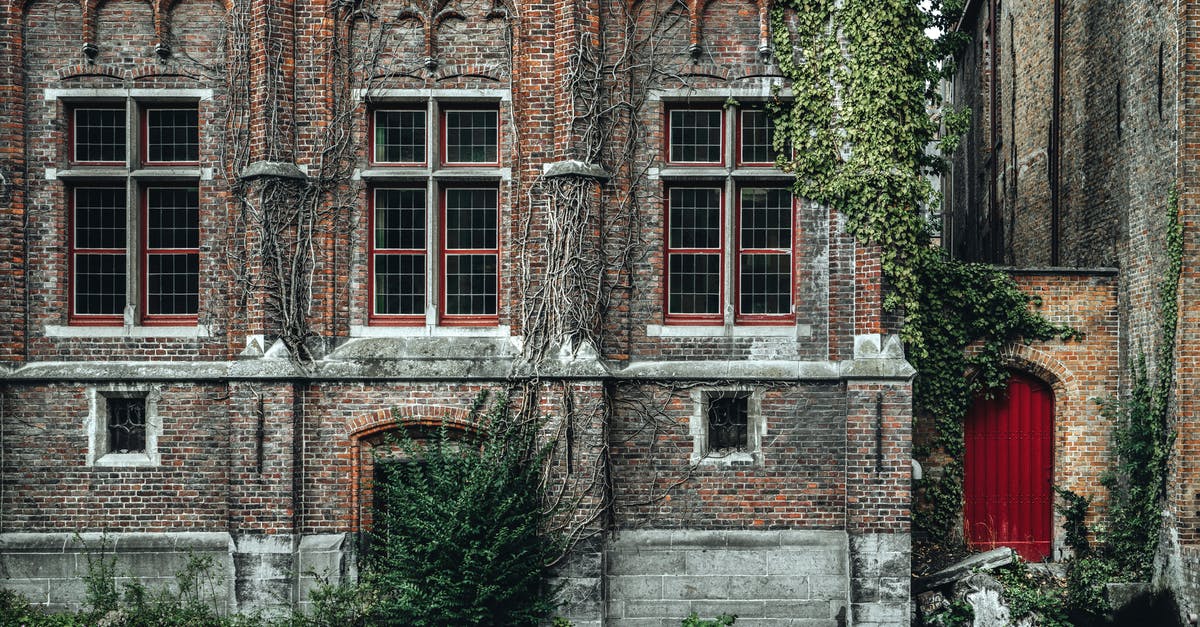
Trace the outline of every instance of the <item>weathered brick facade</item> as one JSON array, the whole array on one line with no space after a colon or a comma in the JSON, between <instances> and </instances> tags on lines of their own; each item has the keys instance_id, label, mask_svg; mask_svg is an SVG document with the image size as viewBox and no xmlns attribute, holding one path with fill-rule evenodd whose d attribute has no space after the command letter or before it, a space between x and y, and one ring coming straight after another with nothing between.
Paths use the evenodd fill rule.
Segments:
<instances>
[{"instance_id":1,"label":"weathered brick facade","mask_svg":"<svg viewBox=\"0 0 1200 627\"><path fill-rule=\"evenodd\" d=\"M1082 306L1106 312L1112 303L1089 305L1095 284L1069 284L1089 268L1115 267L1116 331L1086 340L1105 356L1095 368L1087 355L1065 355L1036 345L1032 350L1052 352L1078 383L1092 390L1127 393L1133 366L1143 354L1152 373L1163 331L1158 287L1169 266L1165 240L1169 192L1175 188L1180 194L1179 216L1184 226L1183 276L1179 289L1178 337L1174 355L1176 377L1170 409L1176 435L1168 487L1168 514L1156 582L1174 591L1185 616L1200 609L1197 569L1197 456L1195 329L1200 305L1195 288L1197 188L1195 128L1197 83L1189 69L1196 62L1198 2L1171 2L994 2L972 2L960 28L974 35L953 82L953 100L972 109L976 121L947 181L946 241L956 255L1022 268L1053 267L1063 271L1036 272L1043 296L1050 310ZM1066 479L1099 496L1094 475L1104 467L1106 438L1096 439L1092 430L1085 444L1063 452L1057 465L1068 466ZM1081 408L1091 403L1083 396L1070 400ZM1030 371L1059 387L1053 375Z\"/></svg>"},{"instance_id":2,"label":"weathered brick facade","mask_svg":"<svg viewBox=\"0 0 1200 627\"><path fill-rule=\"evenodd\" d=\"M767 3L690 3L689 8L649 3L370 2L145 0L11 0L0 12L0 380L0 556L4 583L58 609L80 603L75 531L89 544L106 532L134 576L160 576L188 549L213 554L225 574L229 608L247 611L305 604L315 574L351 578L357 540L371 524L372 447L402 425L474 426L469 409L481 392L510 392L516 408L534 403L555 446L554 478L578 509L560 513L584 537L559 573L566 583L562 613L581 625L644 625L731 609L762 624L889 625L907 621L912 371L881 313L877 253L859 248L827 208L796 200L787 269L791 306L764 325L739 318L734 208L743 189L789 184L779 171L740 164L741 117L783 83L768 54ZM443 275L430 275L424 308L405 319L376 317L372 209L378 189L424 190L433 232L445 217L446 191L494 189L498 208L496 313L467 321L449 317ZM667 319L666 194L686 185L722 194L719 307L702 325ZM144 202L150 188L162 185L198 190L198 309L193 320L163 322L148 315ZM127 199L124 314L89 320L71 308L80 291L72 209L80 191L99 186ZM172 167L146 165L144 110L165 104L195 108L199 119L199 160ZM670 107L722 111L721 164L700 168L666 164ZM74 110L99 106L125 111L128 159L98 166L74 160ZM455 108L496 112L498 164L460 166L446 159L445 112ZM373 156L376 110L428 111L425 162L397 167ZM726 459L705 449L707 405L724 393L748 403L751 442ZM146 453L127 463L103 447L110 398L146 399ZM417 252L446 273L441 240Z\"/></svg>"}]
</instances>

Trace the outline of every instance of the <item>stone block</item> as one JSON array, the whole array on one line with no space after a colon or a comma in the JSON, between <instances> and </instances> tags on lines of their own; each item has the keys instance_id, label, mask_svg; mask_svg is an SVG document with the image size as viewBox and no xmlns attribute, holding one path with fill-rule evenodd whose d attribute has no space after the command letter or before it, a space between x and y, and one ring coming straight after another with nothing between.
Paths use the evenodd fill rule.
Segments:
<instances>
[{"instance_id":1,"label":"stone block","mask_svg":"<svg viewBox=\"0 0 1200 627\"><path fill-rule=\"evenodd\" d=\"M806 601L773 601L766 603L762 615L765 618L817 619L833 619L830 602L823 600L808 600Z\"/></svg>"},{"instance_id":2,"label":"stone block","mask_svg":"<svg viewBox=\"0 0 1200 627\"><path fill-rule=\"evenodd\" d=\"M7 553L28 551L37 553L54 552L61 553L65 551L71 539L73 534L61 533L32 533L16 532L14 533L0 533L0 552Z\"/></svg>"},{"instance_id":3,"label":"stone block","mask_svg":"<svg viewBox=\"0 0 1200 627\"><path fill-rule=\"evenodd\" d=\"M73 555L58 553L51 554L41 553L0 553L0 578L11 580L53 578L71 578L75 576L75 561Z\"/></svg>"},{"instance_id":4,"label":"stone block","mask_svg":"<svg viewBox=\"0 0 1200 627\"><path fill-rule=\"evenodd\" d=\"M769 575L768 564L768 554L763 551L733 550L696 550L685 552L686 558L686 575Z\"/></svg>"},{"instance_id":5,"label":"stone block","mask_svg":"<svg viewBox=\"0 0 1200 627\"><path fill-rule=\"evenodd\" d=\"M858 625L865 623L878 623L888 625L907 625L910 618L908 604L858 603L853 603L851 607L851 613L854 619L853 624Z\"/></svg>"},{"instance_id":6,"label":"stone block","mask_svg":"<svg viewBox=\"0 0 1200 627\"><path fill-rule=\"evenodd\" d=\"M744 595L735 595L733 591L734 582L741 578L718 576L671 576L663 578L661 598L668 599L696 600L703 599L756 598Z\"/></svg>"},{"instance_id":7,"label":"stone block","mask_svg":"<svg viewBox=\"0 0 1200 627\"><path fill-rule=\"evenodd\" d=\"M625 604L623 616L630 618L661 618L665 616L677 616L681 619L689 614L691 607L690 603L686 601L630 601Z\"/></svg>"},{"instance_id":8,"label":"stone block","mask_svg":"<svg viewBox=\"0 0 1200 627\"><path fill-rule=\"evenodd\" d=\"M781 539L778 531L722 531L725 546L732 548L755 549L774 549L780 546Z\"/></svg>"},{"instance_id":9,"label":"stone block","mask_svg":"<svg viewBox=\"0 0 1200 627\"><path fill-rule=\"evenodd\" d=\"M608 574L621 575L643 575L684 574L686 566L686 553L682 551L647 551L610 551L607 567Z\"/></svg>"},{"instance_id":10,"label":"stone block","mask_svg":"<svg viewBox=\"0 0 1200 627\"><path fill-rule=\"evenodd\" d=\"M835 531L785 530L777 531L781 547L825 547L845 551L847 547L847 536L845 532Z\"/></svg>"},{"instance_id":11,"label":"stone block","mask_svg":"<svg viewBox=\"0 0 1200 627\"><path fill-rule=\"evenodd\" d=\"M702 617L713 617L724 614L737 616L740 624L744 619L765 617L766 613L763 601L735 600L718 601L712 600L691 601L690 610ZM685 613L680 617L688 615Z\"/></svg>"},{"instance_id":12,"label":"stone block","mask_svg":"<svg viewBox=\"0 0 1200 627\"><path fill-rule=\"evenodd\" d=\"M664 590L664 578L660 576L615 576L609 578L608 586L610 598L627 600L640 599L658 599L669 598L663 596ZM682 597L669 597L673 599Z\"/></svg>"},{"instance_id":13,"label":"stone block","mask_svg":"<svg viewBox=\"0 0 1200 627\"><path fill-rule=\"evenodd\" d=\"M774 575L808 575L812 574L831 575L846 575L846 563L844 554L839 552L820 550L809 551L781 551L770 554L767 561L767 574Z\"/></svg>"}]
</instances>

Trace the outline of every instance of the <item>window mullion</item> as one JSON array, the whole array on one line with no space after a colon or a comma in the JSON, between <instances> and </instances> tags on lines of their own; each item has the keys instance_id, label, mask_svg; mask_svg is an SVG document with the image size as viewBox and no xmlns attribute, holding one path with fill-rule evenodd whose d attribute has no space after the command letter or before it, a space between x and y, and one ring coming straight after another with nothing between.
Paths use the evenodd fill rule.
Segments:
<instances>
[{"instance_id":1,"label":"window mullion","mask_svg":"<svg viewBox=\"0 0 1200 627\"><path fill-rule=\"evenodd\" d=\"M140 318L142 305L140 296L143 279L140 273L144 265L142 257L145 253L141 245L144 240L142 232L144 221L141 216L142 198L135 179L130 175L126 180L126 300L125 313L128 314L132 311L134 323ZM126 314L125 322L130 323L132 319Z\"/></svg>"},{"instance_id":2,"label":"window mullion","mask_svg":"<svg viewBox=\"0 0 1200 627\"><path fill-rule=\"evenodd\" d=\"M738 245L736 228L737 224L736 215L740 208L740 203L736 196L738 192L736 183L730 175L725 181L723 192L724 196L724 207L729 209L722 214L722 234L721 241L723 245L722 267L723 273L722 286L723 290L722 309L723 324L729 326L734 324L735 312L734 301L738 297L737 286L737 266L735 262L737 254Z\"/></svg>"}]
</instances>

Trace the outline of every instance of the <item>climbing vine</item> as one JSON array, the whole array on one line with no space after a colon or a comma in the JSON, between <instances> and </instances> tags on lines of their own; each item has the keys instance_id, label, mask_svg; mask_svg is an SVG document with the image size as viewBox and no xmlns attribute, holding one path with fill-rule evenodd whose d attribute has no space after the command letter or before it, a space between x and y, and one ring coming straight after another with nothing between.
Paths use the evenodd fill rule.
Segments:
<instances>
[{"instance_id":1,"label":"climbing vine","mask_svg":"<svg viewBox=\"0 0 1200 627\"><path fill-rule=\"evenodd\" d=\"M847 230L860 244L877 249L888 291L883 304L887 311L904 316L900 332L918 374L913 387L919 418L931 420L937 436L934 444L948 459L941 475L925 492L925 503L917 508L914 523L929 537L947 537L958 521L962 500L963 421L973 395L1001 387L1007 380L1001 351L1013 341L1072 337L1072 330L1049 323L1030 306L1037 304L1005 272L989 265L960 263L932 245L923 209L935 196L927 175L942 172L942 159L926 150L938 136L939 122L947 125L942 150L951 150L968 117L962 112L942 111L935 85L952 70L942 63L962 39L949 29L963 8L960 0L935 1L926 11L910 0L780 0L772 11L774 41L779 67L792 84L792 98L778 98L773 106L776 125L775 148L783 154L789 144L795 147L793 156L780 158L780 166L796 175L796 194L824 204L844 218ZM930 26L948 34L934 41L924 34Z\"/></svg>"},{"instance_id":2,"label":"climbing vine","mask_svg":"<svg viewBox=\"0 0 1200 627\"><path fill-rule=\"evenodd\" d=\"M1153 373L1147 372L1144 358L1135 363L1129 397L1121 402L1109 400L1104 405L1104 415L1114 421L1113 452L1116 458L1115 467L1102 479L1111 496L1109 510L1110 527L1103 539L1116 571L1130 575L1144 575L1150 572L1162 519L1161 501L1165 498L1169 454L1175 437L1169 426L1169 403L1174 371L1174 351L1178 320L1178 287L1181 274L1183 246L1182 227L1178 215L1178 193L1173 189L1166 204L1167 231L1166 236L1167 270L1159 286L1161 334L1156 350Z\"/></svg>"}]
</instances>

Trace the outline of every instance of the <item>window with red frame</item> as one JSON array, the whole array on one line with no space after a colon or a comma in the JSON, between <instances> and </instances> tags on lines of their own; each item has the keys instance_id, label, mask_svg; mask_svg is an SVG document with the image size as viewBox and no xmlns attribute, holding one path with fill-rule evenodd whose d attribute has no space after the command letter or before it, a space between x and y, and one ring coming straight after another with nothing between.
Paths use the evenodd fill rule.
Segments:
<instances>
[{"instance_id":1,"label":"window with red frame","mask_svg":"<svg viewBox=\"0 0 1200 627\"><path fill-rule=\"evenodd\" d=\"M494 165L499 163L499 113L497 108L457 108L447 106L442 108L443 165Z\"/></svg>"},{"instance_id":2,"label":"window with red frame","mask_svg":"<svg viewBox=\"0 0 1200 627\"><path fill-rule=\"evenodd\" d=\"M126 109L122 106L78 106L71 109L70 120L69 161L76 164L99 164L125 165L127 157Z\"/></svg>"},{"instance_id":3,"label":"window with red frame","mask_svg":"<svg viewBox=\"0 0 1200 627\"><path fill-rule=\"evenodd\" d=\"M71 302L71 315L83 321L91 320L96 322L120 321L126 305L127 247L126 190L124 186L92 186L73 188L71 195L70 259L72 287Z\"/></svg>"},{"instance_id":4,"label":"window with red frame","mask_svg":"<svg viewBox=\"0 0 1200 627\"><path fill-rule=\"evenodd\" d=\"M712 187L673 187L668 190L667 285L667 314L671 317L701 321L720 322L722 313L722 258L723 242L722 189Z\"/></svg>"},{"instance_id":5,"label":"window with red frame","mask_svg":"<svg viewBox=\"0 0 1200 627\"><path fill-rule=\"evenodd\" d=\"M146 164L197 164L199 159L199 131L198 110L194 105L190 107L147 107L143 112L143 159Z\"/></svg>"},{"instance_id":6,"label":"window with red frame","mask_svg":"<svg viewBox=\"0 0 1200 627\"><path fill-rule=\"evenodd\" d=\"M131 100L116 105L75 104L69 107L69 160L77 175L87 174L87 183L68 188L69 253L70 281L68 316L71 324L122 325L126 308L135 305L140 324L195 324L199 308L199 183L177 182L188 175L172 169L172 183L163 184L153 177L153 169L163 167L177 168L198 166L200 149L198 106L185 103L147 104ZM130 145L140 147L136 155L127 151ZM105 166L90 173L88 167Z\"/></svg>"},{"instance_id":7,"label":"window with red frame","mask_svg":"<svg viewBox=\"0 0 1200 627\"><path fill-rule=\"evenodd\" d=\"M407 108L409 109L379 109L374 111L371 118L373 141L371 147L371 162L384 164L423 165L427 162L427 139L428 135L426 120L427 112L423 109Z\"/></svg>"},{"instance_id":8,"label":"window with red frame","mask_svg":"<svg viewBox=\"0 0 1200 627\"><path fill-rule=\"evenodd\" d=\"M145 316L148 320L165 319L186 320L195 319L199 306L199 188L192 186L175 187L147 187L143 196L145 208L144 261L144 290Z\"/></svg>"},{"instance_id":9,"label":"window with red frame","mask_svg":"<svg viewBox=\"0 0 1200 627\"><path fill-rule=\"evenodd\" d=\"M672 167L664 192L666 208L665 233L665 321L680 324L786 324L793 321L794 291L795 200L784 180L773 183L775 151L772 146L774 128L769 113L759 108L724 108L689 105L666 108L667 165ZM728 130L724 116L737 116L737 126ZM694 178L688 173L690 168L705 168ZM724 167L725 175L712 173L714 165ZM731 217L724 210L728 202L733 208ZM726 320L726 309L732 310L732 320Z\"/></svg>"},{"instance_id":10,"label":"window with red frame","mask_svg":"<svg viewBox=\"0 0 1200 627\"><path fill-rule=\"evenodd\" d=\"M744 109L739 112L740 116L739 133L739 149L738 160L739 164L752 165L774 165L777 153L773 146L774 124L771 115L763 109Z\"/></svg>"},{"instance_id":11,"label":"window with red frame","mask_svg":"<svg viewBox=\"0 0 1200 627\"><path fill-rule=\"evenodd\" d=\"M373 190L371 215L372 229L370 259L373 281L371 318L377 322L401 324L423 324L426 306L427 231L426 188L377 188Z\"/></svg>"},{"instance_id":12,"label":"window with red frame","mask_svg":"<svg viewBox=\"0 0 1200 627\"><path fill-rule=\"evenodd\" d=\"M791 314L793 297L792 253L794 202L789 188L744 187L739 190L739 207L737 220L738 316L740 320L760 319L764 321Z\"/></svg>"},{"instance_id":13,"label":"window with red frame","mask_svg":"<svg viewBox=\"0 0 1200 627\"><path fill-rule=\"evenodd\" d=\"M498 313L498 266L499 262L498 191L496 187L454 187L443 190L442 239L442 323L447 324L494 323Z\"/></svg>"},{"instance_id":14,"label":"window with red frame","mask_svg":"<svg viewBox=\"0 0 1200 627\"><path fill-rule=\"evenodd\" d=\"M671 164L694 164L717 165L724 163L724 111L719 108L672 108L667 111L668 125L668 134L667 161Z\"/></svg>"}]
</instances>

